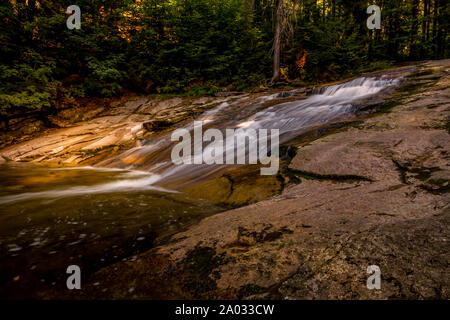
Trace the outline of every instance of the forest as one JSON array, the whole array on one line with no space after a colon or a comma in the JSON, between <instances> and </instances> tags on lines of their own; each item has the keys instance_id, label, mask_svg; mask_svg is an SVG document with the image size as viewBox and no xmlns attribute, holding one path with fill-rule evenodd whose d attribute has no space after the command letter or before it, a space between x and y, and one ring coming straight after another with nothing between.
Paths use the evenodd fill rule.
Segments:
<instances>
[{"instance_id":1,"label":"forest","mask_svg":"<svg viewBox=\"0 0 450 320\"><path fill-rule=\"evenodd\" d=\"M18 113L41 110L46 112L71 105L76 99L91 97L111 97L128 93L206 95L225 90L249 90L284 83L299 85L333 81L360 73L390 67L393 63L450 57L449 34L450 8L447 0L382 0L376 1L344 0L78 0L10 0L0 2L0 114L3 120ZM81 8L81 30L69 30L66 25L67 7L74 4ZM366 9L371 3L381 7L381 29L369 30L366 25L368 16Z\"/></svg>"}]
</instances>

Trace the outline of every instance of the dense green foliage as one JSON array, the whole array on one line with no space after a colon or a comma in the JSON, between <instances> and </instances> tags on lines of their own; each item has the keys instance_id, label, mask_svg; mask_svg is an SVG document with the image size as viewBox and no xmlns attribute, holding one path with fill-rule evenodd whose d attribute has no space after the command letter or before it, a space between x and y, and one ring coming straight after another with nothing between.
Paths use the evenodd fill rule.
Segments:
<instances>
[{"instance_id":1,"label":"dense green foliage","mask_svg":"<svg viewBox=\"0 0 450 320\"><path fill-rule=\"evenodd\" d=\"M10 0L0 2L0 115L32 109L50 108L65 99L92 96L110 97L126 91L143 92L209 94L227 86L240 90L265 83L272 73L272 51L278 1L284 1L285 17L282 39L281 70L284 77L299 82L312 82L333 80L364 70L376 69L398 61L449 57L448 33L450 17L448 0L383 0L374 2L357 0L76 0L59 0ZM382 30L367 30L367 5L376 3L382 8ZM68 30L66 8L75 2L82 10L82 30Z\"/></svg>"}]
</instances>

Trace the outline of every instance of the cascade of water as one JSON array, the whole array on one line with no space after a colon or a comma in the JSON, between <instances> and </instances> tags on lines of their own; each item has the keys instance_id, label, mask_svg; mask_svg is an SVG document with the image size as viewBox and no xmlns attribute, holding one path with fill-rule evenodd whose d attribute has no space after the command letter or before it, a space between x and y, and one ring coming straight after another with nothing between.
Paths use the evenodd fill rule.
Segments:
<instances>
[{"instance_id":1,"label":"cascade of water","mask_svg":"<svg viewBox=\"0 0 450 320\"><path fill-rule=\"evenodd\" d=\"M233 102L223 103L204 113L196 120L204 122L205 128L216 128L225 133L225 129L279 129L280 135L280 144L284 143L315 126L341 119L351 114L353 102L373 96L382 90L397 85L401 79L368 78L362 77L343 83L316 89L309 97L287 102L282 102L283 97L291 100L298 90L262 96L256 99L239 99ZM113 168L135 173L135 177L127 176L115 181L93 186L77 186L62 190L53 190L36 193L20 194L9 197L0 197L0 203L11 202L28 198L48 198L70 196L76 194L101 193L143 190L150 190L156 184L162 181L173 180L185 181L194 180L225 170L225 165L207 165L203 164L191 165L174 165L171 160L171 151L175 143L171 141L171 134L167 133L155 139L146 141L140 146L128 150L96 165L96 169ZM265 108L265 103L275 99L281 99L280 103ZM207 144L202 146L204 158L208 157L210 150ZM183 127L192 132L194 128L192 123ZM165 189L154 187L153 190L166 191ZM231 151L224 148L224 153ZM147 174L142 177L142 171ZM252 150L250 146L247 150Z\"/></svg>"}]
</instances>

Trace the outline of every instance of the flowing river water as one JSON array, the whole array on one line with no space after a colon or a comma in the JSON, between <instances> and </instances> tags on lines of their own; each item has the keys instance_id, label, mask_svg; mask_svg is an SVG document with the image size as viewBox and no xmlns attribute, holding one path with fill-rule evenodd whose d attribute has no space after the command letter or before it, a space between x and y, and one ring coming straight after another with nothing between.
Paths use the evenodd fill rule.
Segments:
<instances>
[{"instance_id":1,"label":"flowing river water","mask_svg":"<svg viewBox=\"0 0 450 320\"><path fill-rule=\"evenodd\" d=\"M170 132L148 140L140 146L103 161L92 167L68 168L56 168L24 163L1 165L0 178L0 257L0 296L7 294L16 281L23 279L35 282L34 288L64 283L66 267L75 263L88 273L119 260L134 260L138 254L148 250L158 242L209 215L225 210L224 206L196 197L191 197L182 192L184 185L220 174L236 166L222 165L174 165L169 155L175 143L171 141ZM285 144L313 127L355 116L355 102L376 97L380 92L394 89L402 79L393 74L366 78L358 78L348 82L313 90L308 96L300 89L263 96L253 99L244 98L221 104L199 116L197 120L205 124L204 129L215 128L224 131L228 128L261 129L280 129L280 144ZM184 128L194 130L192 123ZM208 150L205 143L202 150Z\"/></svg>"}]
</instances>

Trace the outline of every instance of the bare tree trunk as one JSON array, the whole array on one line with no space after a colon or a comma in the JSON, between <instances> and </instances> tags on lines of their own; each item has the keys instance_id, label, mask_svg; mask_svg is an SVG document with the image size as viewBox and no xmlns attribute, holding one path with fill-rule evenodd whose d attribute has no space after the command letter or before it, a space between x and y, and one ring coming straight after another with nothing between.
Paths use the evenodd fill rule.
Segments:
<instances>
[{"instance_id":1,"label":"bare tree trunk","mask_svg":"<svg viewBox=\"0 0 450 320\"><path fill-rule=\"evenodd\" d=\"M438 16L439 4L439 0L435 0L434 3L434 8L433 29L432 33L434 47L433 48L435 58L438 58L438 37L437 39L438 31Z\"/></svg>"},{"instance_id":2,"label":"bare tree trunk","mask_svg":"<svg viewBox=\"0 0 450 320\"><path fill-rule=\"evenodd\" d=\"M423 42L425 40L426 32L426 20L427 6L427 2L428 1L424 0L423 16L422 25L422 38Z\"/></svg>"},{"instance_id":3,"label":"bare tree trunk","mask_svg":"<svg viewBox=\"0 0 450 320\"><path fill-rule=\"evenodd\" d=\"M431 0L427 0L427 12L426 29L426 40L429 40L430 25L431 17Z\"/></svg>"},{"instance_id":4,"label":"bare tree trunk","mask_svg":"<svg viewBox=\"0 0 450 320\"><path fill-rule=\"evenodd\" d=\"M436 38L437 30L438 11L439 5L439 0L434 0L434 6L433 15L434 13L433 22L433 27L432 34L434 40Z\"/></svg>"},{"instance_id":5,"label":"bare tree trunk","mask_svg":"<svg viewBox=\"0 0 450 320\"><path fill-rule=\"evenodd\" d=\"M444 15L446 2L444 1L440 1L439 4L439 8L438 6L439 13L437 17L438 21L437 22L437 40L436 38L437 44L437 53L438 57L444 57L445 51L445 41L447 33L448 33L447 28L445 28L446 24L446 16Z\"/></svg>"},{"instance_id":6,"label":"bare tree trunk","mask_svg":"<svg viewBox=\"0 0 450 320\"><path fill-rule=\"evenodd\" d=\"M323 0L322 5L322 10L323 22L325 22L325 16L326 8L326 4L325 0Z\"/></svg>"},{"instance_id":7,"label":"bare tree trunk","mask_svg":"<svg viewBox=\"0 0 450 320\"><path fill-rule=\"evenodd\" d=\"M271 80L272 84L280 80L281 74L280 66L281 44L281 38L283 19L283 0L278 0L277 12L276 17L276 24L274 40L274 47L273 70L273 76Z\"/></svg>"},{"instance_id":8,"label":"bare tree trunk","mask_svg":"<svg viewBox=\"0 0 450 320\"><path fill-rule=\"evenodd\" d=\"M417 56L416 51L415 38L417 35L419 25L418 24L418 20L419 4L419 0L414 0L412 5L412 9L411 14L413 20L410 35L410 46L409 59L413 59Z\"/></svg>"}]
</instances>

